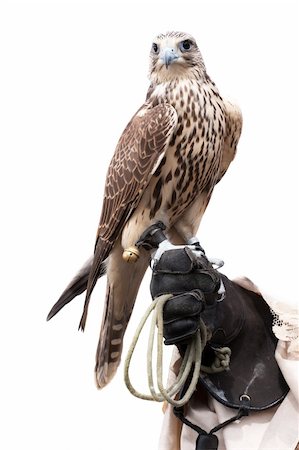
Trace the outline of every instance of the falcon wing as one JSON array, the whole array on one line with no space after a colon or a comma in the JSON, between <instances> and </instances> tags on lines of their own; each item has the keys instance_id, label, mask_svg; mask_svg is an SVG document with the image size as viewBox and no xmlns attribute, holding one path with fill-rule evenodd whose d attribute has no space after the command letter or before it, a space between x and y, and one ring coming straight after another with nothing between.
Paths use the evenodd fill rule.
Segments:
<instances>
[{"instance_id":1,"label":"falcon wing","mask_svg":"<svg viewBox=\"0 0 299 450\"><path fill-rule=\"evenodd\" d=\"M217 183L219 182L226 172L230 164L234 158L237 150L237 145L241 134L242 126L242 115L241 111L238 106L231 103L232 102L224 101L226 116L225 114L226 126L226 131L224 139L222 158L219 174L217 181Z\"/></svg>"},{"instance_id":2,"label":"falcon wing","mask_svg":"<svg viewBox=\"0 0 299 450\"><path fill-rule=\"evenodd\" d=\"M90 296L99 276L103 262L108 256L116 240L119 236L126 222L136 208L144 191L165 153L177 124L177 113L171 105L162 104L151 108L145 104L133 118L127 126L120 139L108 170L106 181L102 211L97 234L94 257L88 280L86 297L82 317L78 328L84 330Z\"/></svg>"}]
</instances>

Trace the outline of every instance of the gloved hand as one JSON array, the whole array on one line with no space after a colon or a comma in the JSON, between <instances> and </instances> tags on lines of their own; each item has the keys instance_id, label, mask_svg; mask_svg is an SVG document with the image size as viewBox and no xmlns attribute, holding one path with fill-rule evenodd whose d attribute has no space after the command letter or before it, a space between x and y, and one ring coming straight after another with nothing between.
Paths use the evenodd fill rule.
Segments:
<instances>
[{"instance_id":1,"label":"gloved hand","mask_svg":"<svg viewBox=\"0 0 299 450\"><path fill-rule=\"evenodd\" d=\"M201 291L197 290L196 290L174 296L165 303L163 311L163 335L165 339L164 342L166 345L179 344L183 344L195 334L199 327L200 315L205 306L204 296Z\"/></svg>"},{"instance_id":2,"label":"gloved hand","mask_svg":"<svg viewBox=\"0 0 299 450\"><path fill-rule=\"evenodd\" d=\"M154 265L152 278L150 288L153 299L162 294L171 294L175 295L196 290L202 291L206 304L213 304L219 297L218 292L221 282L220 274L214 269L212 265L204 255L198 256L187 246L181 248L165 251L160 258Z\"/></svg>"},{"instance_id":3,"label":"gloved hand","mask_svg":"<svg viewBox=\"0 0 299 450\"><path fill-rule=\"evenodd\" d=\"M176 344L181 354L184 353L188 340L194 336L198 329L200 324L200 316L203 311L207 314L209 319L210 311L215 310L216 303L220 296L218 292L221 282L219 273L213 268L211 264L204 255L198 256L188 247L182 247L177 249L172 249L163 253L160 259L154 264L151 285L151 291L153 298L165 294L173 294L173 297L168 300L165 304L163 312L163 316L164 324L163 333L166 345ZM212 320L215 314L213 312Z\"/></svg>"},{"instance_id":4,"label":"gloved hand","mask_svg":"<svg viewBox=\"0 0 299 450\"><path fill-rule=\"evenodd\" d=\"M159 222L149 227L142 235L136 245L148 250L158 249L158 258L155 254L153 258L154 264L150 289L153 299L166 293L174 296L166 302L163 311L165 345L177 344L180 351L188 341L198 331L200 320L200 315L205 309L208 316L220 297L218 293L221 282L220 275L213 267L201 248L194 247L194 252L190 246L173 246L167 239L164 233L165 228L164 224Z\"/></svg>"}]
</instances>

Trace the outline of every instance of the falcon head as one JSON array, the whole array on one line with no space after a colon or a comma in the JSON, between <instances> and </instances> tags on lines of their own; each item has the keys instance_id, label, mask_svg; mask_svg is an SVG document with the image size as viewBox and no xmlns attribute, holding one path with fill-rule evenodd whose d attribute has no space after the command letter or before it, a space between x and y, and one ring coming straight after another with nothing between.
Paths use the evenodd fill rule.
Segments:
<instances>
[{"instance_id":1,"label":"falcon head","mask_svg":"<svg viewBox=\"0 0 299 450\"><path fill-rule=\"evenodd\" d=\"M191 35L181 32L166 32L168 33L158 35L153 42L150 55L150 78L153 83L161 83L177 79L182 79L186 78L191 79L196 79L205 77L206 71L202 57L195 40Z\"/></svg>"}]
</instances>

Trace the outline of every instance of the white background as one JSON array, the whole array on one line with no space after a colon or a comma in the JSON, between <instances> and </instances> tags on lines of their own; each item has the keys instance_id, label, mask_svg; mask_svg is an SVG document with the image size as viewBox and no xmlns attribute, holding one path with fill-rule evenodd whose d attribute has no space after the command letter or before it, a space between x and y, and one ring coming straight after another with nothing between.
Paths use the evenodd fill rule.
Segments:
<instances>
[{"instance_id":1,"label":"white background","mask_svg":"<svg viewBox=\"0 0 299 450\"><path fill-rule=\"evenodd\" d=\"M127 391L122 380L122 365L114 381L104 390L96 391L93 378L93 367L106 281L100 280L93 296L85 335L76 331L85 297L78 298L49 323L45 321L48 311L79 267L92 252L99 217L106 170L118 139L125 125L144 100L147 87L148 54L154 35L169 30L184 30L194 35L202 52L208 72L223 94L237 101L243 110L244 126L237 157L223 181L217 186L203 221L199 235L207 254L225 259L224 272L230 276L245 274L282 300L295 301L297 294L298 268L298 10L296 1L240 1L93 2L86 1L6 2L2 0L0 8L1 208L1 423L0 448L6 450L25 448L36 450L116 449L123 448L151 450L156 448L162 419L161 406L134 399ZM148 276L141 289L125 341L125 352L139 319L149 301ZM140 361L136 361L135 379L141 378Z\"/></svg>"}]
</instances>

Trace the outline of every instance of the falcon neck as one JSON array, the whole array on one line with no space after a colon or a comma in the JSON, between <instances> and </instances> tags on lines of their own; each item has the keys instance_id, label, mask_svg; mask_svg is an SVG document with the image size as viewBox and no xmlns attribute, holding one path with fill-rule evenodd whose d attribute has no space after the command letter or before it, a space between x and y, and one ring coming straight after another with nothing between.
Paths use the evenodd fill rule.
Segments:
<instances>
[{"instance_id":1,"label":"falcon neck","mask_svg":"<svg viewBox=\"0 0 299 450\"><path fill-rule=\"evenodd\" d=\"M147 101L154 106L157 104L164 103L166 102L171 104L176 103L183 99L187 95L197 95L206 84L214 85L209 79L205 80L201 79L200 80L190 79L177 79L175 80L168 81L155 85L151 85L149 89L147 97Z\"/></svg>"}]
</instances>

